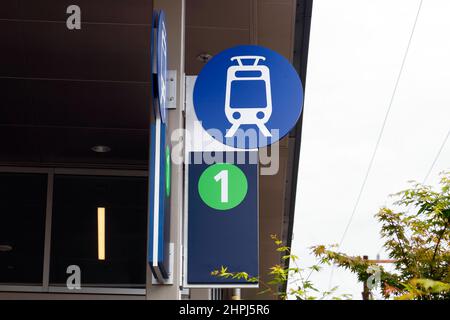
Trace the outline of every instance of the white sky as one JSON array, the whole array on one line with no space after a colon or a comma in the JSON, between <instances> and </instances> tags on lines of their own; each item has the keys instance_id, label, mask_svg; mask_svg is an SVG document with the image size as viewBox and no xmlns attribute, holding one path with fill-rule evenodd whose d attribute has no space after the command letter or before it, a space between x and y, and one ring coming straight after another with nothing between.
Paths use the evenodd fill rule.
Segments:
<instances>
[{"instance_id":1,"label":"white sky","mask_svg":"<svg viewBox=\"0 0 450 320\"><path fill-rule=\"evenodd\" d=\"M313 245L338 243L348 222L372 154L392 93L419 4L419 0L315 0L313 9L305 99L302 143L300 157L293 244L293 252L300 256L303 266L314 262L308 248ZM379 149L358 208L341 250L352 255L366 255L375 258L382 244L379 235L379 225L373 216L380 207L390 202L388 195L406 188L408 180L422 181L450 127L450 18L450 0L424 0L410 49ZM339 285L341 292L353 294L354 299L361 299L362 285L351 272L335 269L332 286ZM450 138L444 147L427 183L437 184L438 172L450 169ZM319 288L328 290L331 268L327 268L312 278ZM387 257L381 252L381 258Z\"/></svg>"}]
</instances>

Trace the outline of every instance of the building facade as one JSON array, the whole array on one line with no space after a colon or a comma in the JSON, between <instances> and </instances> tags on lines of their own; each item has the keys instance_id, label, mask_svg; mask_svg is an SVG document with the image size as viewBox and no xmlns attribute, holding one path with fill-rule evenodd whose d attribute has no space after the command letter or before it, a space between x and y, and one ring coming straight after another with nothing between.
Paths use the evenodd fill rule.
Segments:
<instances>
[{"instance_id":1,"label":"building facade","mask_svg":"<svg viewBox=\"0 0 450 320\"><path fill-rule=\"evenodd\" d=\"M186 182L183 163L172 163L170 174L170 200L168 242L173 243L171 281L165 285L155 280L148 262L149 228L149 199L150 123L155 111L152 93L154 86L151 54L154 29L153 11L164 10L167 39L168 98L172 107L168 111L168 134L186 127L186 96L190 94L186 78L198 75L205 63L220 51L238 45L251 44L264 46L280 53L292 63L305 84L312 1L304 0L158 0L106 1L97 0L57 1L26 1L6 0L0 13L0 201L0 299L32 298L46 299L228 299L233 295L233 289L183 288L183 248L186 244L183 236ZM274 172L259 176L259 264L261 281L267 280L269 267L282 262L269 235L276 234L290 246L291 241L301 134L301 118L296 127L268 151L278 153L276 163L260 163L261 169L272 166ZM259 295L257 287L240 290L241 299L274 299L271 294ZM170 145L184 144L182 135ZM269 154L265 148L260 154Z\"/></svg>"}]
</instances>

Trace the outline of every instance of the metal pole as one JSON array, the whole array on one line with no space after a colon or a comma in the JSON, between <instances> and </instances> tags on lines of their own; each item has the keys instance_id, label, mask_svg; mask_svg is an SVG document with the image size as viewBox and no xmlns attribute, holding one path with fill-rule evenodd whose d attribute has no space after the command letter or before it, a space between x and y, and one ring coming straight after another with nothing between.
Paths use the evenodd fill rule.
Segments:
<instances>
[{"instance_id":1,"label":"metal pole","mask_svg":"<svg viewBox=\"0 0 450 320\"><path fill-rule=\"evenodd\" d=\"M235 288L234 290L233 288L232 299L233 300L241 300L241 289L239 288Z\"/></svg>"},{"instance_id":2,"label":"metal pole","mask_svg":"<svg viewBox=\"0 0 450 320\"><path fill-rule=\"evenodd\" d=\"M362 296L363 300L369 300L370 294L369 289L367 284L367 280L365 281L364 281L363 285L363 289ZM363 259L366 261L368 261L368 256L363 256Z\"/></svg>"}]
</instances>

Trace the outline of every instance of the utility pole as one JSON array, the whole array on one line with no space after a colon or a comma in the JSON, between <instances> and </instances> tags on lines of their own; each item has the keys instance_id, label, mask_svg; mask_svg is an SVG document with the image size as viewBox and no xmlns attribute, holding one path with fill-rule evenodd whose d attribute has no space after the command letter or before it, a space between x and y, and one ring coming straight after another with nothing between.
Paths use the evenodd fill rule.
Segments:
<instances>
[{"instance_id":1,"label":"utility pole","mask_svg":"<svg viewBox=\"0 0 450 320\"><path fill-rule=\"evenodd\" d=\"M383 259L385 260L377 258L378 259L373 260L369 260L367 255L364 255L363 258L364 261L368 263L382 264L389 263L395 263L396 261L397 260ZM367 279L363 284L363 289L362 296L363 300L370 300L371 296L371 293L369 289L367 283Z\"/></svg>"},{"instance_id":2,"label":"utility pole","mask_svg":"<svg viewBox=\"0 0 450 320\"><path fill-rule=\"evenodd\" d=\"M371 295L366 281L363 282L363 286L362 299L365 300L369 300ZM365 255L363 256L363 260L367 262L368 261L368 257L369 256Z\"/></svg>"},{"instance_id":3,"label":"utility pole","mask_svg":"<svg viewBox=\"0 0 450 320\"><path fill-rule=\"evenodd\" d=\"M233 300L241 300L241 289L239 288L235 288L234 290L233 288L232 299Z\"/></svg>"}]
</instances>

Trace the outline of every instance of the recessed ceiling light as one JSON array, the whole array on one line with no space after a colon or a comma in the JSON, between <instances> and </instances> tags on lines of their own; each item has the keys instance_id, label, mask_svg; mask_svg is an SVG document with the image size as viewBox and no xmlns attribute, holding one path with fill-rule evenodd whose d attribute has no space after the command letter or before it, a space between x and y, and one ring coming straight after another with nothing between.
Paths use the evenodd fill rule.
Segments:
<instances>
[{"instance_id":1,"label":"recessed ceiling light","mask_svg":"<svg viewBox=\"0 0 450 320\"><path fill-rule=\"evenodd\" d=\"M199 61L204 62L202 63L207 63L213 56L211 54L207 53L202 53L200 54L195 58Z\"/></svg>"},{"instance_id":2,"label":"recessed ceiling light","mask_svg":"<svg viewBox=\"0 0 450 320\"><path fill-rule=\"evenodd\" d=\"M108 146L102 145L98 145L93 147L92 146L91 150L98 153L106 153L111 151L111 148Z\"/></svg>"}]
</instances>

